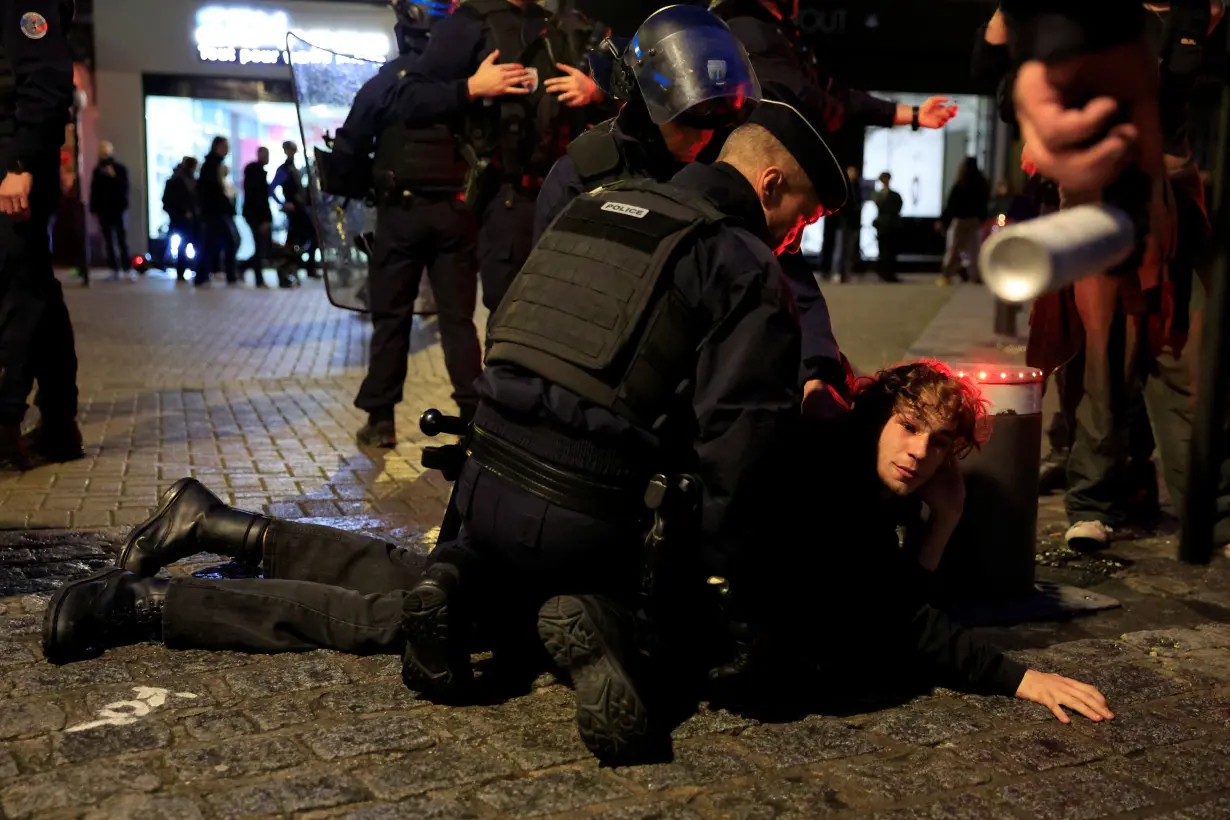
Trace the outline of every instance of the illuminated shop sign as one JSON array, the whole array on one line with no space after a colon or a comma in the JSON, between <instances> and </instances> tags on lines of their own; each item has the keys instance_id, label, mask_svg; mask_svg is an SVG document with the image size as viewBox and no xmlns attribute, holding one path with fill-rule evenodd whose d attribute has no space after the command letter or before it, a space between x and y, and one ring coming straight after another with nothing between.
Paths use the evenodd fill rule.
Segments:
<instances>
[{"instance_id":1,"label":"illuminated shop sign","mask_svg":"<svg viewBox=\"0 0 1230 820\"><path fill-rule=\"evenodd\" d=\"M383 61L389 56L392 46L389 35L382 32L324 29L303 29L295 27L286 11L236 6L206 6L197 11L194 37L200 59L209 62L248 64L287 64L285 51L287 34L292 31L300 38L319 49L304 54L304 58L316 62L334 62L333 52L373 61ZM338 57L336 62L353 62L345 57Z\"/></svg>"}]
</instances>

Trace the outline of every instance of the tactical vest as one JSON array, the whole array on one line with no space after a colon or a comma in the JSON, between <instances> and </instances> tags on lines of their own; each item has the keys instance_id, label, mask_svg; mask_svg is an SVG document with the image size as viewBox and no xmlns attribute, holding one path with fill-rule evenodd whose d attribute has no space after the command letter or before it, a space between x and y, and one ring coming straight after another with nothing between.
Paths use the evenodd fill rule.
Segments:
<instances>
[{"instance_id":1,"label":"tactical vest","mask_svg":"<svg viewBox=\"0 0 1230 820\"><path fill-rule=\"evenodd\" d=\"M698 228L723 221L726 217L701 195L650 180L637 179L573 199L544 235L514 280L489 326L487 364L516 364L646 430L657 432L691 413L690 395L698 348L713 320L690 307L665 273L674 251Z\"/></svg>"},{"instance_id":2,"label":"tactical vest","mask_svg":"<svg viewBox=\"0 0 1230 820\"><path fill-rule=\"evenodd\" d=\"M601 187L605 187L621 180L630 179L634 176L613 132L615 119L610 119L595 126L574 139L567 147L567 152L586 192Z\"/></svg>"},{"instance_id":3,"label":"tactical vest","mask_svg":"<svg viewBox=\"0 0 1230 820\"><path fill-rule=\"evenodd\" d=\"M373 168L374 186L380 194L399 189L425 193L458 193L463 189L468 167L461 157L451 128L444 123L426 128L411 128L401 123L396 123L384 129L377 137Z\"/></svg>"},{"instance_id":4,"label":"tactical vest","mask_svg":"<svg viewBox=\"0 0 1230 820\"><path fill-rule=\"evenodd\" d=\"M568 37L552 23L549 13L533 3L519 9L505 0L467 0L456 12L477 15L485 29L484 54L498 48L501 63L515 62L537 72L537 88L528 95L510 95L492 100L476 101L466 114L462 140L479 160L489 160L499 173L502 182L521 185L527 176L534 187L565 149L572 136L565 110L556 97L546 92L545 80L561 75L556 63L574 64L575 60Z\"/></svg>"},{"instance_id":5,"label":"tactical vest","mask_svg":"<svg viewBox=\"0 0 1230 820\"><path fill-rule=\"evenodd\" d=\"M5 49L0 44L0 139L6 139L12 137L16 130L16 121L15 116L17 81L11 62Z\"/></svg>"}]
</instances>

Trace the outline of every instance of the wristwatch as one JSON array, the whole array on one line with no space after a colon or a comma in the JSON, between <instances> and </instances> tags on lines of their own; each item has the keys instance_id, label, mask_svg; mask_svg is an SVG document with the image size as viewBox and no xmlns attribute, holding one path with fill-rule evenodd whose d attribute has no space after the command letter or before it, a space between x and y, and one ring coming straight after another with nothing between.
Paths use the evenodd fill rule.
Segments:
<instances>
[{"instance_id":1,"label":"wristwatch","mask_svg":"<svg viewBox=\"0 0 1230 820\"><path fill-rule=\"evenodd\" d=\"M914 132L920 130L920 106L916 105L913 108L913 114L911 127Z\"/></svg>"}]
</instances>

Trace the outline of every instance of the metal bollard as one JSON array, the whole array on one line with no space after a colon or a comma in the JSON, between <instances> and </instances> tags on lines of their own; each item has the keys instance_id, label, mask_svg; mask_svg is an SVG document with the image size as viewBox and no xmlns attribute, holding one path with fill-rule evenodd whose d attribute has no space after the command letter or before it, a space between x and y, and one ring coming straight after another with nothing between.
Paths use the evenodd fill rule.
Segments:
<instances>
[{"instance_id":1,"label":"metal bollard","mask_svg":"<svg viewBox=\"0 0 1230 820\"><path fill-rule=\"evenodd\" d=\"M1042 405L1043 374L1034 368L985 365L956 365L957 374L975 381L989 404L985 445L961 462L966 485L966 501L961 523L950 541L936 577L943 598L952 602L986 602L1025 597L1034 593L1038 508L1037 479L1040 463L1043 428Z\"/></svg>"}]
</instances>

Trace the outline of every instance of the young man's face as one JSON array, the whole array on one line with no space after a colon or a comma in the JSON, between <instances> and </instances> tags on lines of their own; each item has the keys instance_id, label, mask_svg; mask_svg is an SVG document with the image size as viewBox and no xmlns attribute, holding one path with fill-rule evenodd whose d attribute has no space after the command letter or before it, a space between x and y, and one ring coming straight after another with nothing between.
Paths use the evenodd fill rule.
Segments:
<instances>
[{"instance_id":1,"label":"young man's face","mask_svg":"<svg viewBox=\"0 0 1230 820\"><path fill-rule=\"evenodd\" d=\"M951 423L929 422L907 412L896 412L881 431L877 453L877 473L883 485L895 495L906 496L918 490L932 478L952 452L956 436Z\"/></svg>"}]
</instances>

